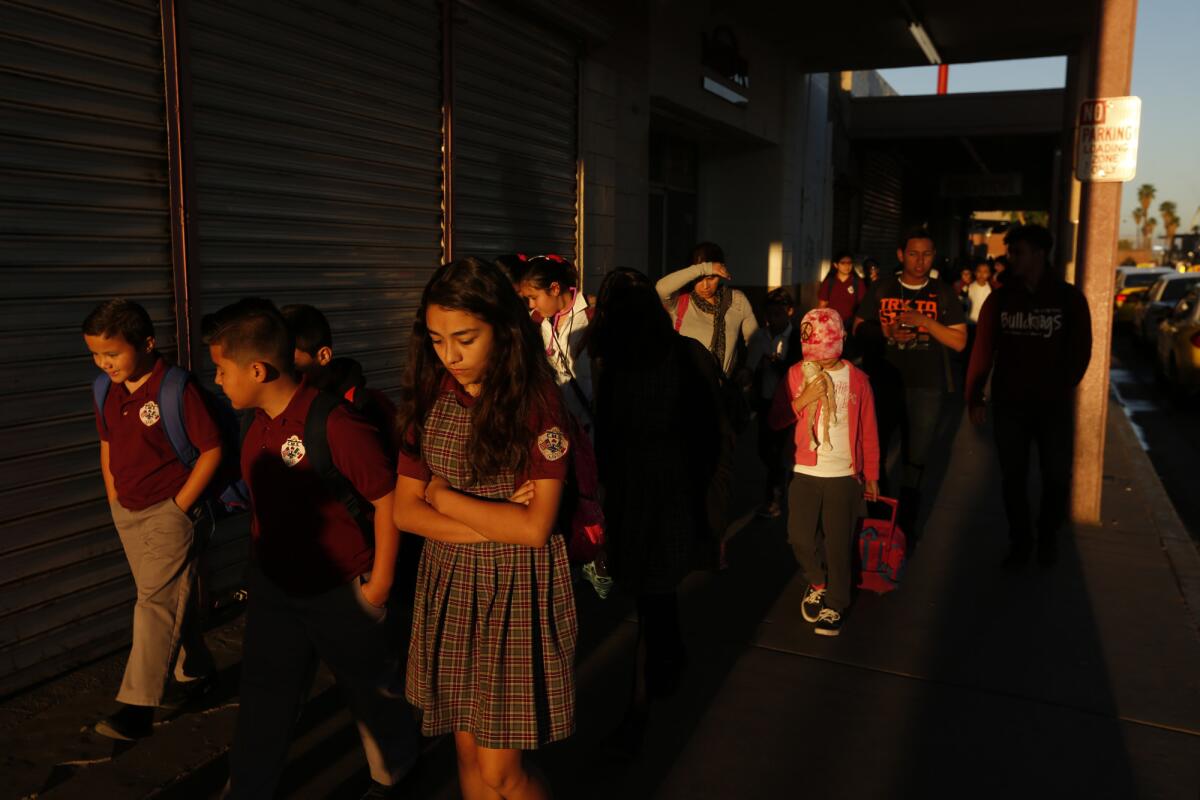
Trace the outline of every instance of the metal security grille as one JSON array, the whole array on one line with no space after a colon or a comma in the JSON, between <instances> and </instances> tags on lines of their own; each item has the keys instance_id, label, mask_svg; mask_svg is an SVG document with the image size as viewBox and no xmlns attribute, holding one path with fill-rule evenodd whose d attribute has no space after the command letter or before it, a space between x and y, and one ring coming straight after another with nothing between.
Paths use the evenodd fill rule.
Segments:
<instances>
[{"instance_id":1,"label":"metal security grille","mask_svg":"<svg viewBox=\"0 0 1200 800\"><path fill-rule=\"evenodd\" d=\"M520 17L501 2L465 1L454 4L453 61L454 256L476 255L487 258L510 252L556 252L574 258L576 245L578 45L571 37Z\"/></svg>"},{"instance_id":2,"label":"metal security grille","mask_svg":"<svg viewBox=\"0 0 1200 800\"><path fill-rule=\"evenodd\" d=\"M155 321L161 350L174 349L162 46L158 2L65 0L52 4L0 2L0 696L112 650L128 638L134 592L121 546L112 525L100 473L89 383L95 373L78 331L83 318L101 299L121 294L145 304Z\"/></svg>"},{"instance_id":3,"label":"metal security grille","mask_svg":"<svg viewBox=\"0 0 1200 800\"><path fill-rule=\"evenodd\" d=\"M883 273L888 274L895 260L896 243L901 231L902 219L902 165L891 155L875 151L869 151L863 155L861 202L861 227L859 251L862 255L876 258L879 262Z\"/></svg>"},{"instance_id":4,"label":"metal security grille","mask_svg":"<svg viewBox=\"0 0 1200 800\"><path fill-rule=\"evenodd\" d=\"M394 395L400 381L409 330L422 288L441 259L441 11L435 0L408 0L402 3L257 2L240 4L194 0L188 16L196 193L191 211L196 233L195 267L200 307L193 310L193 320L243 296L266 296L280 305L309 302L326 313L333 330L335 354L360 360L371 385ZM219 529L206 556L213 591L234 586L244 573L247 527L227 524ZM211 380L211 364L202 346L194 363Z\"/></svg>"},{"instance_id":5,"label":"metal security grille","mask_svg":"<svg viewBox=\"0 0 1200 800\"><path fill-rule=\"evenodd\" d=\"M334 331L335 353L361 360L371 384L388 392L398 387L407 333L422 287L441 258L441 119L440 10L433 0L398 3L263 2L236 4L198 0L190 4L189 30L192 82L196 194L192 215L196 221L198 285L203 314L246 295L268 296L279 304L311 303L326 312Z\"/></svg>"}]
</instances>

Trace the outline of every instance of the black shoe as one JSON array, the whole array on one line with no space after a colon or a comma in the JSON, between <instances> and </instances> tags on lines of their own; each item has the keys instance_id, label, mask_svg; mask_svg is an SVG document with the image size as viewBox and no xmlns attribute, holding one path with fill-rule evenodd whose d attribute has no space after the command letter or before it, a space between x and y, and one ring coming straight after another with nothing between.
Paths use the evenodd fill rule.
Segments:
<instances>
[{"instance_id":1,"label":"black shoe","mask_svg":"<svg viewBox=\"0 0 1200 800\"><path fill-rule=\"evenodd\" d=\"M216 685L216 674L211 674L206 676L183 682L174 682L167 689L160 704L160 707L175 708L197 702L212 691Z\"/></svg>"},{"instance_id":2,"label":"black shoe","mask_svg":"<svg viewBox=\"0 0 1200 800\"><path fill-rule=\"evenodd\" d=\"M123 705L119 710L107 718L96 723L94 727L95 732L108 738L121 741L134 741L149 736L153 730L154 707L144 706Z\"/></svg>"},{"instance_id":3,"label":"black shoe","mask_svg":"<svg viewBox=\"0 0 1200 800\"><path fill-rule=\"evenodd\" d=\"M801 607L802 615L805 621L809 623L816 623L824 606L823 599L826 591L824 588L818 589L810 584L807 587Z\"/></svg>"},{"instance_id":4,"label":"black shoe","mask_svg":"<svg viewBox=\"0 0 1200 800\"><path fill-rule=\"evenodd\" d=\"M1057 563L1058 557L1058 548L1057 539L1052 536L1045 536L1038 539L1038 563L1043 567L1052 567Z\"/></svg>"},{"instance_id":5,"label":"black shoe","mask_svg":"<svg viewBox=\"0 0 1200 800\"><path fill-rule=\"evenodd\" d=\"M1029 543L1025 542L1011 544L1008 554L1002 563L1003 567L1011 571L1018 571L1024 568L1028 564L1031 553L1031 547Z\"/></svg>"},{"instance_id":6,"label":"black shoe","mask_svg":"<svg viewBox=\"0 0 1200 800\"><path fill-rule=\"evenodd\" d=\"M839 636L842 625L842 615L830 608L823 608L820 613L814 627L814 634L825 636Z\"/></svg>"}]
</instances>

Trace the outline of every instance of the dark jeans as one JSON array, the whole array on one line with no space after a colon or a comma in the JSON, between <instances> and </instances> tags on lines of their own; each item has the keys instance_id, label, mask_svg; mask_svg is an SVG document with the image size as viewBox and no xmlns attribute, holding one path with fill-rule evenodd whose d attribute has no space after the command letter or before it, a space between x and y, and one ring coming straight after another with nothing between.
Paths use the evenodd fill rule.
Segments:
<instances>
[{"instance_id":1,"label":"dark jeans","mask_svg":"<svg viewBox=\"0 0 1200 800\"><path fill-rule=\"evenodd\" d=\"M852 561L855 533L863 496L863 486L855 477L823 478L794 473L789 488L788 539L809 584L826 587L825 605L840 613L850 605Z\"/></svg>"},{"instance_id":2,"label":"dark jeans","mask_svg":"<svg viewBox=\"0 0 1200 800\"><path fill-rule=\"evenodd\" d=\"M386 622L387 610L370 606L363 597L358 580L313 597L288 596L255 568L251 568L244 640L239 712L230 757L230 777L224 798L268 798L274 796L289 745L292 729L310 686L317 658L325 662L332 671L355 719L372 779L387 785L395 784L414 763L419 752L419 737L410 707L402 700L383 693L395 672L394 646Z\"/></svg>"},{"instance_id":3,"label":"dark jeans","mask_svg":"<svg viewBox=\"0 0 1200 800\"><path fill-rule=\"evenodd\" d=\"M946 393L943 389L882 387L876 393L876 403L881 462L886 465L890 442L897 429L901 436L901 454L903 469L902 488L919 490L922 476L940 419Z\"/></svg>"},{"instance_id":4,"label":"dark jeans","mask_svg":"<svg viewBox=\"0 0 1200 800\"><path fill-rule=\"evenodd\" d=\"M1011 539L1014 545L1028 546L1032 540L1033 528L1028 486L1031 447L1036 443L1041 481L1041 499L1036 527L1040 538L1047 542L1053 541L1067 516L1073 458L1073 414L1069 406L1055 410L1044 408L1028 409L994 406L993 411L993 425L1002 477L1002 490Z\"/></svg>"}]
</instances>

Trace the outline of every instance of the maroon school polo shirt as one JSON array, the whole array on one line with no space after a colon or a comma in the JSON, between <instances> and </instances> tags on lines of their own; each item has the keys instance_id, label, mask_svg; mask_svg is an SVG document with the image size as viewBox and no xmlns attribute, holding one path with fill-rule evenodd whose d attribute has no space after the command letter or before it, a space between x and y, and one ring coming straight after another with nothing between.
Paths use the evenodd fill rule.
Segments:
<instances>
[{"instance_id":1,"label":"maroon school polo shirt","mask_svg":"<svg viewBox=\"0 0 1200 800\"><path fill-rule=\"evenodd\" d=\"M556 479L564 481L567 477L569 460L559 456L552 459L547 458L548 448L558 446L557 441L567 438L565 433L568 429L564 415L568 413L562 406L561 397L557 392L553 392L546 403L547 408L542 416L531 420L530 428L538 433L532 445L525 473L516 482L518 486L528 480ZM401 451L397 460L396 474L428 483L434 475L423 458L411 456ZM453 376L446 374L440 387L440 397L451 392L460 406L470 408L476 401ZM569 438L565 444L570 448Z\"/></svg>"},{"instance_id":2,"label":"maroon school polo shirt","mask_svg":"<svg viewBox=\"0 0 1200 800\"><path fill-rule=\"evenodd\" d=\"M191 471L180 462L170 443L157 401L160 387L166 371L166 362L159 356L149 378L131 394L123 383L111 385L104 406L102 423L100 412L96 412L97 431L101 440L109 442L109 466L121 506L132 511L142 510L175 496L187 481ZM214 416L197 386L189 379L183 393L183 422L190 441L202 453L221 445L221 432Z\"/></svg>"},{"instance_id":3,"label":"maroon school polo shirt","mask_svg":"<svg viewBox=\"0 0 1200 800\"><path fill-rule=\"evenodd\" d=\"M306 456L305 423L317 389L302 383L283 412L274 419L258 409L242 444L241 469L250 490L253 507L252 539L255 559L262 572L284 591L294 595L311 596L332 589L371 569L374 556L373 546L343 504L329 490ZM326 431L331 460L339 472L369 501L377 500L394 491L393 464L381 441L378 430L344 404L334 409L328 417Z\"/></svg>"},{"instance_id":4,"label":"maroon school polo shirt","mask_svg":"<svg viewBox=\"0 0 1200 800\"><path fill-rule=\"evenodd\" d=\"M837 311L842 318L847 330L851 328L850 323L858 307L862 303L865 292L865 284L856 274L852 274L848 280L842 281L836 277L822 282L819 291L818 299L828 302L830 307Z\"/></svg>"}]
</instances>

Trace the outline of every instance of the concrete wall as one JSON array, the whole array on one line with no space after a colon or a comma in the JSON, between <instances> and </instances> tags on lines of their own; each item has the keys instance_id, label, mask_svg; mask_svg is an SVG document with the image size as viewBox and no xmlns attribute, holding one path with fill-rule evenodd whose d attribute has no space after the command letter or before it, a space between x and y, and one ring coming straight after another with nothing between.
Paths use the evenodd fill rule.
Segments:
<instances>
[{"instance_id":1,"label":"concrete wall","mask_svg":"<svg viewBox=\"0 0 1200 800\"><path fill-rule=\"evenodd\" d=\"M724 247L737 284L763 292L768 287L817 280L822 262L828 262L829 208L832 186L829 166L828 75L801 75L791 54L771 44L728 17L733 6L714 11L710 3L665 2L648 4L625 0L606 7L614 32L601 43L589 46L582 65L580 148L584 175L583 223L585 288L594 292L604 273L616 267L646 268L650 128L695 142L700 154L698 185L698 238L716 241ZM741 90L751 101L745 106L735 105L703 89L702 34L723 23L731 26L749 66L750 86Z\"/></svg>"},{"instance_id":2,"label":"concrete wall","mask_svg":"<svg viewBox=\"0 0 1200 800\"><path fill-rule=\"evenodd\" d=\"M609 9L615 27L612 35L601 44L590 47L582 60L583 88L581 96L580 152L584 174L584 283L587 291L595 291L605 273L619 266L645 270L649 157L648 17L643 2L613 3Z\"/></svg>"}]
</instances>

